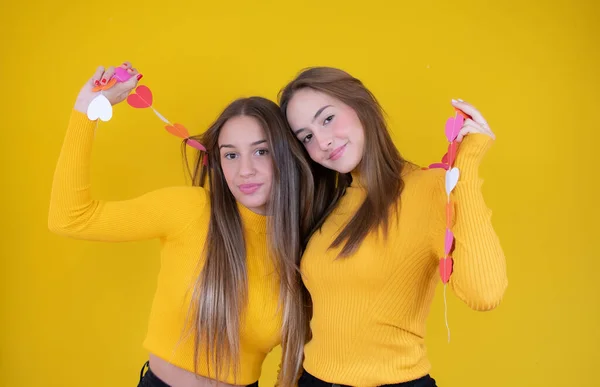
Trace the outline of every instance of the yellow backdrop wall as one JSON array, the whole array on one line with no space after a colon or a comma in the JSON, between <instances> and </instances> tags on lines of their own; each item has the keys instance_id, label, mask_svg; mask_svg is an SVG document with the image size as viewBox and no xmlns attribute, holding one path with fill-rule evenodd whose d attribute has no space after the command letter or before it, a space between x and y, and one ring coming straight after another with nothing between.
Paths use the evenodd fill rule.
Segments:
<instances>
[{"instance_id":1,"label":"yellow backdrop wall","mask_svg":"<svg viewBox=\"0 0 600 387\"><path fill-rule=\"evenodd\" d=\"M38 1L4 2L0 13L0 78L3 127L1 133L1 272L0 386L134 386L146 355L141 347L158 269L158 242L107 244L68 240L51 234L47 228L47 214L52 175L71 108L79 88L98 65L114 65L129 59L139 68L155 95L155 107L169 118L186 124L193 132L201 132L232 98L257 93L274 99L279 89L304 66L327 65L342 67L363 80L388 111L396 142L405 156L420 163L435 161L444 153L443 123L451 113L450 98L462 98L475 104L484 114L499 138L480 171L485 180L484 192L508 258L509 286L503 305L489 314L471 311L453 296L448 300L452 343L446 342L441 292L437 294L428 323L428 342L434 375L441 386L530 386L595 385L600 341L600 289L597 239L599 212L597 184L599 129L595 116L600 103L600 43L599 6L597 1L460 1L209 1L160 1L99 3ZM162 186L185 183L177 139L168 134L150 111L137 111L124 104L116 108L112 122L100 124L95 147L93 173L95 196L109 199L127 198ZM273 385L279 353L276 349L265 364L261 385Z\"/></svg>"}]
</instances>

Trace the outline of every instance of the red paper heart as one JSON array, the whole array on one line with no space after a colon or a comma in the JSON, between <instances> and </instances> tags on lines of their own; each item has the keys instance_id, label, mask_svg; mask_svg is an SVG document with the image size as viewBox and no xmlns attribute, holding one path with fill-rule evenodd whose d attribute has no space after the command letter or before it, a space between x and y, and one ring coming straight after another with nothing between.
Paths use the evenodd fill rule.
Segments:
<instances>
[{"instance_id":1,"label":"red paper heart","mask_svg":"<svg viewBox=\"0 0 600 387\"><path fill-rule=\"evenodd\" d=\"M441 160L442 163L444 164L448 164L448 153L445 153Z\"/></svg>"},{"instance_id":2,"label":"red paper heart","mask_svg":"<svg viewBox=\"0 0 600 387\"><path fill-rule=\"evenodd\" d=\"M454 142L450 143L448 149L448 150L445 162L452 167L456 158L458 146L458 144L455 140Z\"/></svg>"},{"instance_id":3,"label":"red paper heart","mask_svg":"<svg viewBox=\"0 0 600 387\"><path fill-rule=\"evenodd\" d=\"M449 166L447 164L443 163L435 163L430 165L429 164L429 169L439 168L447 170L449 169Z\"/></svg>"},{"instance_id":4,"label":"red paper heart","mask_svg":"<svg viewBox=\"0 0 600 387\"><path fill-rule=\"evenodd\" d=\"M451 257L447 257L440 260L439 266L439 270L442 281L444 284L448 283L448 282L453 270L453 260Z\"/></svg>"},{"instance_id":5,"label":"red paper heart","mask_svg":"<svg viewBox=\"0 0 600 387\"><path fill-rule=\"evenodd\" d=\"M147 108L152 106L153 99L152 94L149 88L145 85L141 85L136 88L135 92L131 94L127 97L127 101L129 105L135 108Z\"/></svg>"}]
</instances>

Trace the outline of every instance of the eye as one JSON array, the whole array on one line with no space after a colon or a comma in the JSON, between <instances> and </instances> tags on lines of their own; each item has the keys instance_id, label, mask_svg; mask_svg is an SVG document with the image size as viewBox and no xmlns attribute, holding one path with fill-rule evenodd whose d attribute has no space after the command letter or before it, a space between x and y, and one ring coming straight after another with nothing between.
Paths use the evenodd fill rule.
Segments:
<instances>
[{"instance_id":1,"label":"eye","mask_svg":"<svg viewBox=\"0 0 600 387\"><path fill-rule=\"evenodd\" d=\"M237 155L234 153L225 153L223 157L228 160L232 160L236 158Z\"/></svg>"},{"instance_id":2,"label":"eye","mask_svg":"<svg viewBox=\"0 0 600 387\"><path fill-rule=\"evenodd\" d=\"M303 143L305 144L309 143L312 138L313 135L311 134L309 134L305 136L302 140Z\"/></svg>"},{"instance_id":3,"label":"eye","mask_svg":"<svg viewBox=\"0 0 600 387\"><path fill-rule=\"evenodd\" d=\"M331 115L327 117L323 122L323 124L324 126L328 124L333 120L334 116L335 115Z\"/></svg>"},{"instance_id":4,"label":"eye","mask_svg":"<svg viewBox=\"0 0 600 387\"><path fill-rule=\"evenodd\" d=\"M269 153L268 149L258 149L256 152L256 154L260 156L264 156L268 154Z\"/></svg>"}]
</instances>

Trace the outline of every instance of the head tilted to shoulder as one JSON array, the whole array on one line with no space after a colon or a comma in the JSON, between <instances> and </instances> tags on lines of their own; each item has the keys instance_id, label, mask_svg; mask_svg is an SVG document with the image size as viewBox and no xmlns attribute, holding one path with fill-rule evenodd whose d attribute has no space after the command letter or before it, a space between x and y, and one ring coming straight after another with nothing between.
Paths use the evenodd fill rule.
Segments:
<instances>
[{"instance_id":1,"label":"head tilted to shoulder","mask_svg":"<svg viewBox=\"0 0 600 387\"><path fill-rule=\"evenodd\" d=\"M238 210L238 203L253 212L267 216L267 242L271 256L264 259L273 259L281 280L280 297L283 307L282 345L284 352L280 384L292 385L301 365L302 349L307 322L304 313L298 268L304 235L309 228L313 188L313 181L309 161L303 149L293 136L276 103L260 96L238 99L229 104L204 134L193 137L206 147L207 162L204 162L204 153L199 153L191 173L194 184L207 187L210 198L210 213L209 229L205 245L203 270L196 284L193 313L197 336L197 346L208 343L207 353L218 376L230 368L236 369L237 365L227 359L236 359L239 354L240 321L225 316L239 316L245 305L247 292L246 257L242 219ZM225 300L216 307L210 302L217 299ZM218 327L227 326L226 332Z\"/></svg>"},{"instance_id":2,"label":"head tilted to shoulder","mask_svg":"<svg viewBox=\"0 0 600 387\"><path fill-rule=\"evenodd\" d=\"M314 67L302 71L279 92L280 107L295 136L304 146L313 161L313 172L315 176L316 204L320 217L317 227L325 220L354 178L367 190L367 198L358 211L332 244L334 248L346 241L340 255L345 256L356 250L367 234L382 225L385 233L388 221L389 207L398 202L403 185L400 175L405 162L392 141L381 106L373 95L360 80L342 70L329 67Z\"/></svg>"}]
</instances>

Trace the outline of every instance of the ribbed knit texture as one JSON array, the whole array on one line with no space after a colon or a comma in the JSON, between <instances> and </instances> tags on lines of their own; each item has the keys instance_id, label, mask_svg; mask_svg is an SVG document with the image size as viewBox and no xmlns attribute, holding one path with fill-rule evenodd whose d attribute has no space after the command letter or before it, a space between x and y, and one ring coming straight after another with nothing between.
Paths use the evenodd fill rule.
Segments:
<instances>
[{"instance_id":1,"label":"ribbed knit texture","mask_svg":"<svg viewBox=\"0 0 600 387\"><path fill-rule=\"evenodd\" d=\"M415 380L431 371L424 340L427 317L436 286L441 285L438 267L439 259L443 257L446 213L445 171L440 169L424 170L408 166L403 175L405 187L400 199L399 219L392 215L387 240L375 233L369 234L357 252L350 257L335 259L342 247L328 250L329 246L366 197L366 192L357 175L336 209L325 222L321 231L313 236L303 257L301 267L306 285L311 294L314 306L311 324L313 339L306 345L304 367L309 373L327 382L357 386L374 386ZM458 184L452 194L455 213L453 228L455 234L454 269L449 285L458 297L474 310L490 310L499 304L507 285L505 257L491 223L491 212L485 205L481 190L482 181L478 176L478 166L493 140L483 134L470 134L462 141L455 165L462 173Z\"/></svg>"},{"instance_id":2,"label":"ribbed knit texture","mask_svg":"<svg viewBox=\"0 0 600 387\"><path fill-rule=\"evenodd\" d=\"M73 110L54 176L49 215L49 228L56 233L78 239L117 242L142 240L157 238L161 240L161 265L144 346L151 353L181 368L193 372L193 339L184 329L193 285L202 266L202 253L208 229L210 209L208 193L202 188L185 186L160 189L129 200L117 201L94 200L91 195L90 162L96 122L88 119L86 115ZM267 354L280 343L281 315L277 309L279 290L279 278L267 253L266 218L238 204L243 221L247 249L248 303L242 318L240 371L236 383L249 385L259 379L262 364ZM206 360L203 356L199 362L199 373L207 377ZM233 384L234 380L231 374L226 382Z\"/></svg>"}]
</instances>

